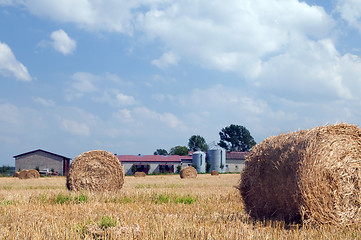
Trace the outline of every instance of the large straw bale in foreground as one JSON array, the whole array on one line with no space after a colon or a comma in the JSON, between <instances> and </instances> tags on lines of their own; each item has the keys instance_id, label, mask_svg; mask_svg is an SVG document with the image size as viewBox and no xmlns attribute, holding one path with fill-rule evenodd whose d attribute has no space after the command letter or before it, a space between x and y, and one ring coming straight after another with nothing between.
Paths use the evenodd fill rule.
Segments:
<instances>
[{"instance_id":1,"label":"large straw bale in foreground","mask_svg":"<svg viewBox=\"0 0 361 240\"><path fill-rule=\"evenodd\" d=\"M122 187L124 183L124 171L117 157L113 154L109 152L100 150L95 150L93 151L86 152L78 156L72 161L67 178L67 189L75 191L83 190L98 191L119 191Z\"/></svg>"},{"instance_id":2,"label":"large straw bale in foreground","mask_svg":"<svg viewBox=\"0 0 361 240\"><path fill-rule=\"evenodd\" d=\"M361 223L361 129L356 126L343 123L334 125L305 130L268 138L254 148L247 159L245 168L241 176L240 191L247 212L253 217L259 219L268 218L282 220L287 222L304 220L308 222L320 224L330 224L342 226Z\"/></svg>"},{"instance_id":3,"label":"large straw bale in foreground","mask_svg":"<svg viewBox=\"0 0 361 240\"><path fill-rule=\"evenodd\" d=\"M28 179L39 178L40 176L39 172L38 171L34 169L26 170L25 169L21 171L18 175L19 179Z\"/></svg>"},{"instance_id":4,"label":"large straw bale in foreground","mask_svg":"<svg viewBox=\"0 0 361 240\"><path fill-rule=\"evenodd\" d=\"M146 173L144 172L135 172L134 175L134 177L145 177L146 175Z\"/></svg>"},{"instance_id":5,"label":"large straw bale in foreground","mask_svg":"<svg viewBox=\"0 0 361 240\"><path fill-rule=\"evenodd\" d=\"M197 176L197 172L195 168L191 166L188 166L186 167L182 169L181 168L180 174L180 178L196 178Z\"/></svg>"}]
</instances>

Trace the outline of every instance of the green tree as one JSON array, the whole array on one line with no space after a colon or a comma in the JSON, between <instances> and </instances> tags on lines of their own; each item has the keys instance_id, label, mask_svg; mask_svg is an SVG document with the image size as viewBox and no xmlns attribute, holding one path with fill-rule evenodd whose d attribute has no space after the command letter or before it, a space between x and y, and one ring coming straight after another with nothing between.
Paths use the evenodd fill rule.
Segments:
<instances>
[{"instance_id":1,"label":"green tree","mask_svg":"<svg viewBox=\"0 0 361 240\"><path fill-rule=\"evenodd\" d=\"M157 149L154 153L154 155L168 155L168 154L167 150L163 149Z\"/></svg>"},{"instance_id":2,"label":"green tree","mask_svg":"<svg viewBox=\"0 0 361 240\"><path fill-rule=\"evenodd\" d=\"M171 149L169 153L169 155L177 155L184 156L188 155L188 148L185 146L176 146L172 148Z\"/></svg>"},{"instance_id":3,"label":"green tree","mask_svg":"<svg viewBox=\"0 0 361 240\"><path fill-rule=\"evenodd\" d=\"M217 144L227 150L234 151L248 151L257 144L246 127L238 125L231 124L231 125L222 129L219 133L220 137L220 142Z\"/></svg>"},{"instance_id":4,"label":"green tree","mask_svg":"<svg viewBox=\"0 0 361 240\"><path fill-rule=\"evenodd\" d=\"M200 151L198 150L205 152L208 150L208 145L207 145L205 140L202 136L198 135L194 135L189 138L188 145L190 151Z\"/></svg>"}]
</instances>

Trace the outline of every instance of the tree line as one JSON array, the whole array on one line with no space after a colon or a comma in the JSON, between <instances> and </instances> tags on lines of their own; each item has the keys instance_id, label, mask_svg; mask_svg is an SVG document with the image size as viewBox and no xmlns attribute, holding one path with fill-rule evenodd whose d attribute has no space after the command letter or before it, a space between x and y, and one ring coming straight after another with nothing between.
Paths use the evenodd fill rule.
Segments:
<instances>
[{"instance_id":1,"label":"tree line","mask_svg":"<svg viewBox=\"0 0 361 240\"><path fill-rule=\"evenodd\" d=\"M230 124L232 125L222 128L219 133L220 139L218 145L228 151L249 151L252 147L256 145L256 143L254 139L251 135L249 131L246 127L240 125ZM208 149L208 145L203 137L199 135L192 135L188 140L188 146L176 146L171 148L169 152L164 149L157 149L154 153L154 155L177 155L184 156L188 154L188 151L201 151L206 152Z\"/></svg>"}]
</instances>

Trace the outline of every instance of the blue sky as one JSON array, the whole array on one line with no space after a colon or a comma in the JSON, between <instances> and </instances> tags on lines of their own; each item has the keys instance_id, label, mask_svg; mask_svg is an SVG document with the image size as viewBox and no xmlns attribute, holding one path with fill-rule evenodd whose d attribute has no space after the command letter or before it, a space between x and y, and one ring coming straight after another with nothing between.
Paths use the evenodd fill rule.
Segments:
<instances>
[{"instance_id":1,"label":"blue sky","mask_svg":"<svg viewBox=\"0 0 361 240\"><path fill-rule=\"evenodd\" d=\"M357 0L253 0L231 1L113 0L95 1L65 0L61 1L45 0L0 0L0 165L14 165L13 155L40 148L73 158L83 152L95 149L103 149L119 154L152 154L158 148L168 149L178 145L186 146L191 135L202 135L208 142L219 141L219 130L231 124L237 124L247 127L257 142L273 135L338 122L345 122L359 125L361 118L361 1Z\"/></svg>"}]
</instances>

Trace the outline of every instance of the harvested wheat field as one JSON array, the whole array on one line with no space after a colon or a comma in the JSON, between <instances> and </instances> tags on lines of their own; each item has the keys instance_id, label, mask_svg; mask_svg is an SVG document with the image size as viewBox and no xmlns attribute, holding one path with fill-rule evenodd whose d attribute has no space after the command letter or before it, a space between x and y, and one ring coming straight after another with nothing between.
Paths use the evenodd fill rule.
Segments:
<instances>
[{"instance_id":1,"label":"harvested wheat field","mask_svg":"<svg viewBox=\"0 0 361 240\"><path fill-rule=\"evenodd\" d=\"M145 177L146 175L146 173L144 172L135 172L134 175L134 177Z\"/></svg>"},{"instance_id":2,"label":"harvested wheat field","mask_svg":"<svg viewBox=\"0 0 361 240\"><path fill-rule=\"evenodd\" d=\"M268 138L256 146L248 157L239 188L245 204L246 211L253 217L257 219L273 219L289 221L308 222L315 224L330 224L340 227L361 223L361 129L356 126L343 123L289 133Z\"/></svg>"},{"instance_id":3,"label":"harvested wheat field","mask_svg":"<svg viewBox=\"0 0 361 240\"><path fill-rule=\"evenodd\" d=\"M196 179L180 179L179 175L149 176L145 178L136 178L126 175L123 187L120 192L68 191L66 187L66 177L43 177L36 179L21 180L13 177L0 178L0 239L152 239L323 239L361 239L361 230L359 226L349 226L345 228L339 229L325 225L314 228L310 225L301 226L285 226L284 222L270 221L266 222L250 220L246 213L240 199L239 191L235 187L240 179L240 174L221 174L216 178L208 174L199 174Z\"/></svg>"}]
</instances>

